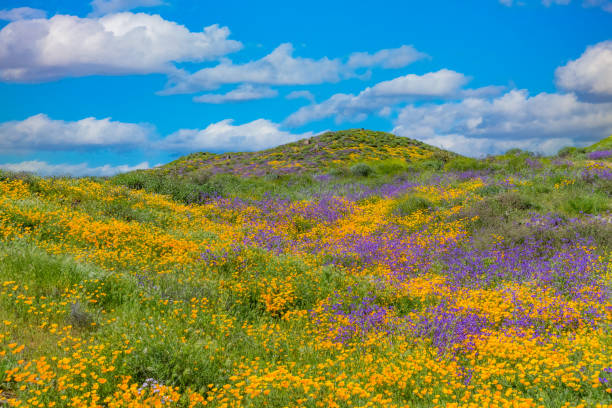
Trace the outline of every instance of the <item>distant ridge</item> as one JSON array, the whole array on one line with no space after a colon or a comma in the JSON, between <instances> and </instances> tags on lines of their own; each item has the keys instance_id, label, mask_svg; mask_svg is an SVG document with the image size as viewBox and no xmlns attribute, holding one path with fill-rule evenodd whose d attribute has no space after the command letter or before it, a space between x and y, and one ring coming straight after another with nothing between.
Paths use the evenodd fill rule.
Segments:
<instances>
[{"instance_id":1,"label":"distant ridge","mask_svg":"<svg viewBox=\"0 0 612 408\"><path fill-rule=\"evenodd\" d=\"M332 132L328 132L309 138L261 151L214 154L205 152L193 153L182 157L157 169L166 173L186 174L198 171L213 174L225 173L249 176L259 176L267 174L286 174L327 171L334 168L350 166L359 163L367 163L381 161L400 161L406 164L431 159L447 160L460 155L409 138L396 136L390 133L363 129L349 129Z\"/></svg>"}]
</instances>

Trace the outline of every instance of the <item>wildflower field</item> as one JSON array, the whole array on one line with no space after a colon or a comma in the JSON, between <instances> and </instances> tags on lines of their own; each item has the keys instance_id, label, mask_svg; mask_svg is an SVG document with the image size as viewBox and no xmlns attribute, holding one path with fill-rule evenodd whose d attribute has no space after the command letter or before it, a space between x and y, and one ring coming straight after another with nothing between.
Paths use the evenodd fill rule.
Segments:
<instances>
[{"instance_id":1,"label":"wildflower field","mask_svg":"<svg viewBox=\"0 0 612 408\"><path fill-rule=\"evenodd\" d=\"M565 148L555 157L539 157L518 150L481 160L466 158L412 141L377 132L354 130L328 134L263 152L225 155L194 154L158 169L125 174L109 179L41 178L29 175L0 173L0 406L33 407L612 407L612 147L609 139L587 149Z\"/></svg>"}]
</instances>

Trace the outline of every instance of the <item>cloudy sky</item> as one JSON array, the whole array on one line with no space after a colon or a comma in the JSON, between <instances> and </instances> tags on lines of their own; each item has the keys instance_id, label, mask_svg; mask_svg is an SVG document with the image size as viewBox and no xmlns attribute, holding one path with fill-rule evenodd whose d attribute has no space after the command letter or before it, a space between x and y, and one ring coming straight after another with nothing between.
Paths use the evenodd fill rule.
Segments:
<instances>
[{"instance_id":1,"label":"cloudy sky","mask_svg":"<svg viewBox=\"0 0 612 408\"><path fill-rule=\"evenodd\" d=\"M70 1L64 0L1 0L0 19L0 167L43 174L106 175L167 162L192 151L238 151L259 150L331 130L360 127L389 131L475 157L519 147L550 154L565 145L585 145L612 134L612 0L549 0L383 1L379 2L329 1L289 2L285 1L117 0Z\"/></svg>"}]
</instances>

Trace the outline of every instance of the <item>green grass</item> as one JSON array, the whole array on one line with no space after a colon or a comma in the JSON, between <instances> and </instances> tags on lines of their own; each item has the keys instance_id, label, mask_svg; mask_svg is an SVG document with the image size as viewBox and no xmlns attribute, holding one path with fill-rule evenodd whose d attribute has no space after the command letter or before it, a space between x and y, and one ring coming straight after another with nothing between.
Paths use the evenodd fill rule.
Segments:
<instances>
[{"instance_id":1,"label":"green grass","mask_svg":"<svg viewBox=\"0 0 612 408\"><path fill-rule=\"evenodd\" d=\"M393 208L393 213L397 215L402 217L410 215L416 211L423 210L427 210L435 206L430 200L419 196L409 196L405 198L400 200L399 200Z\"/></svg>"}]
</instances>

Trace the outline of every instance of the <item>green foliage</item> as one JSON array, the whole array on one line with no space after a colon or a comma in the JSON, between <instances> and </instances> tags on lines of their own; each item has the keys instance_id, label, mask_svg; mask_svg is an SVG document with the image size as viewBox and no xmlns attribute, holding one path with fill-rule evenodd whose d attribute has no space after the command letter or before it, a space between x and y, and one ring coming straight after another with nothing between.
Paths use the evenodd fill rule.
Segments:
<instances>
[{"instance_id":1,"label":"green foliage","mask_svg":"<svg viewBox=\"0 0 612 408\"><path fill-rule=\"evenodd\" d=\"M529 210L533 210L536 206L527 197L515 192L502 192L497 194L486 196L483 200L477 201L462 209L454 218L461 219L461 218L476 219L472 225L472 229L481 230L481 234L486 235L493 233L500 233L506 228L508 223L511 223L523 216Z\"/></svg>"},{"instance_id":2,"label":"green foliage","mask_svg":"<svg viewBox=\"0 0 612 408\"><path fill-rule=\"evenodd\" d=\"M561 148L556 155L563 158L576 156L578 154L583 152L583 149L580 149L576 147L571 146L568 146Z\"/></svg>"},{"instance_id":3,"label":"green foliage","mask_svg":"<svg viewBox=\"0 0 612 408\"><path fill-rule=\"evenodd\" d=\"M418 163L417 168L421 170L439 171L440 170L444 167L444 162L441 160L433 160L429 159L431 160L425 160Z\"/></svg>"},{"instance_id":4,"label":"green foliage","mask_svg":"<svg viewBox=\"0 0 612 408\"><path fill-rule=\"evenodd\" d=\"M374 170L367 164L363 163L358 163L350 168L350 171L353 176L360 177L367 177L373 174Z\"/></svg>"},{"instance_id":5,"label":"green foliage","mask_svg":"<svg viewBox=\"0 0 612 408\"><path fill-rule=\"evenodd\" d=\"M393 213L399 216L407 216L418 210L427 210L434 207L434 204L429 200L423 197L417 196L410 196L398 201L393 208Z\"/></svg>"},{"instance_id":6,"label":"green foliage","mask_svg":"<svg viewBox=\"0 0 612 408\"><path fill-rule=\"evenodd\" d=\"M502 187L496 184L487 184L475 190L475 193L480 196L490 196L499 194L503 189Z\"/></svg>"},{"instance_id":7,"label":"green foliage","mask_svg":"<svg viewBox=\"0 0 612 408\"><path fill-rule=\"evenodd\" d=\"M459 157L452 159L445 164L444 169L450 171L462 171L477 170L481 170L487 167L486 163L484 161L466 157Z\"/></svg>"},{"instance_id":8,"label":"green foliage","mask_svg":"<svg viewBox=\"0 0 612 408\"><path fill-rule=\"evenodd\" d=\"M386 160L382 160L377 162L371 163L371 166L374 167L376 173L384 175L395 174L400 173L407 170L408 166L405 160L391 159Z\"/></svg>"},{"instance_id":9,"label":"green foliage","mask_svg":"<svg viewBox=\"0 0 612 408\"><path fill-rule=\"evenodd\" d=\"M514 148L507 150L504 154L504 155L509 156L533 156L534 154L535 153L518 148Z\"/></svg>"},{"instance_id":10,"label":"green foliage","mask_svg":"<svg viewBox=\"0 0 612 408\"><path fill-rule=\"evenodd\" d=\"M152 171L137 171L121 174L113 178L113 182L119 185L124 185L132 189L143 189L149 192L168 195L174 199L188 204L193 203L197 203L205 201L208 197L222 195L221 185L211 182L207 179L203 180L201 176L183 177L178 177L160 172Z\"/></svg>"},{"instance_id":11,"label":"green foliage","mask_svg":"<svg viewBox=\"0 0 612 408\"><path fill-rule=\"evenodd\" d=\"M608 137L601 140L594 144L583 149L583 150L587 152L591 152L601 150L608 150L612 149L612 135Z\"/></svg>"},{"instance_id":12,"label":"green foliage","mask_svg":"<svg viewBox=\"0 0 612 408\"><path fill-rule=\"evenodd\" d=\"M590 194L589 195L575 196L567 199L563 207L569 214L580 214L584 213L589 214L595 214L604 212L610 209L610 201L598 195Z\"/></svg>"}]
</instances>

